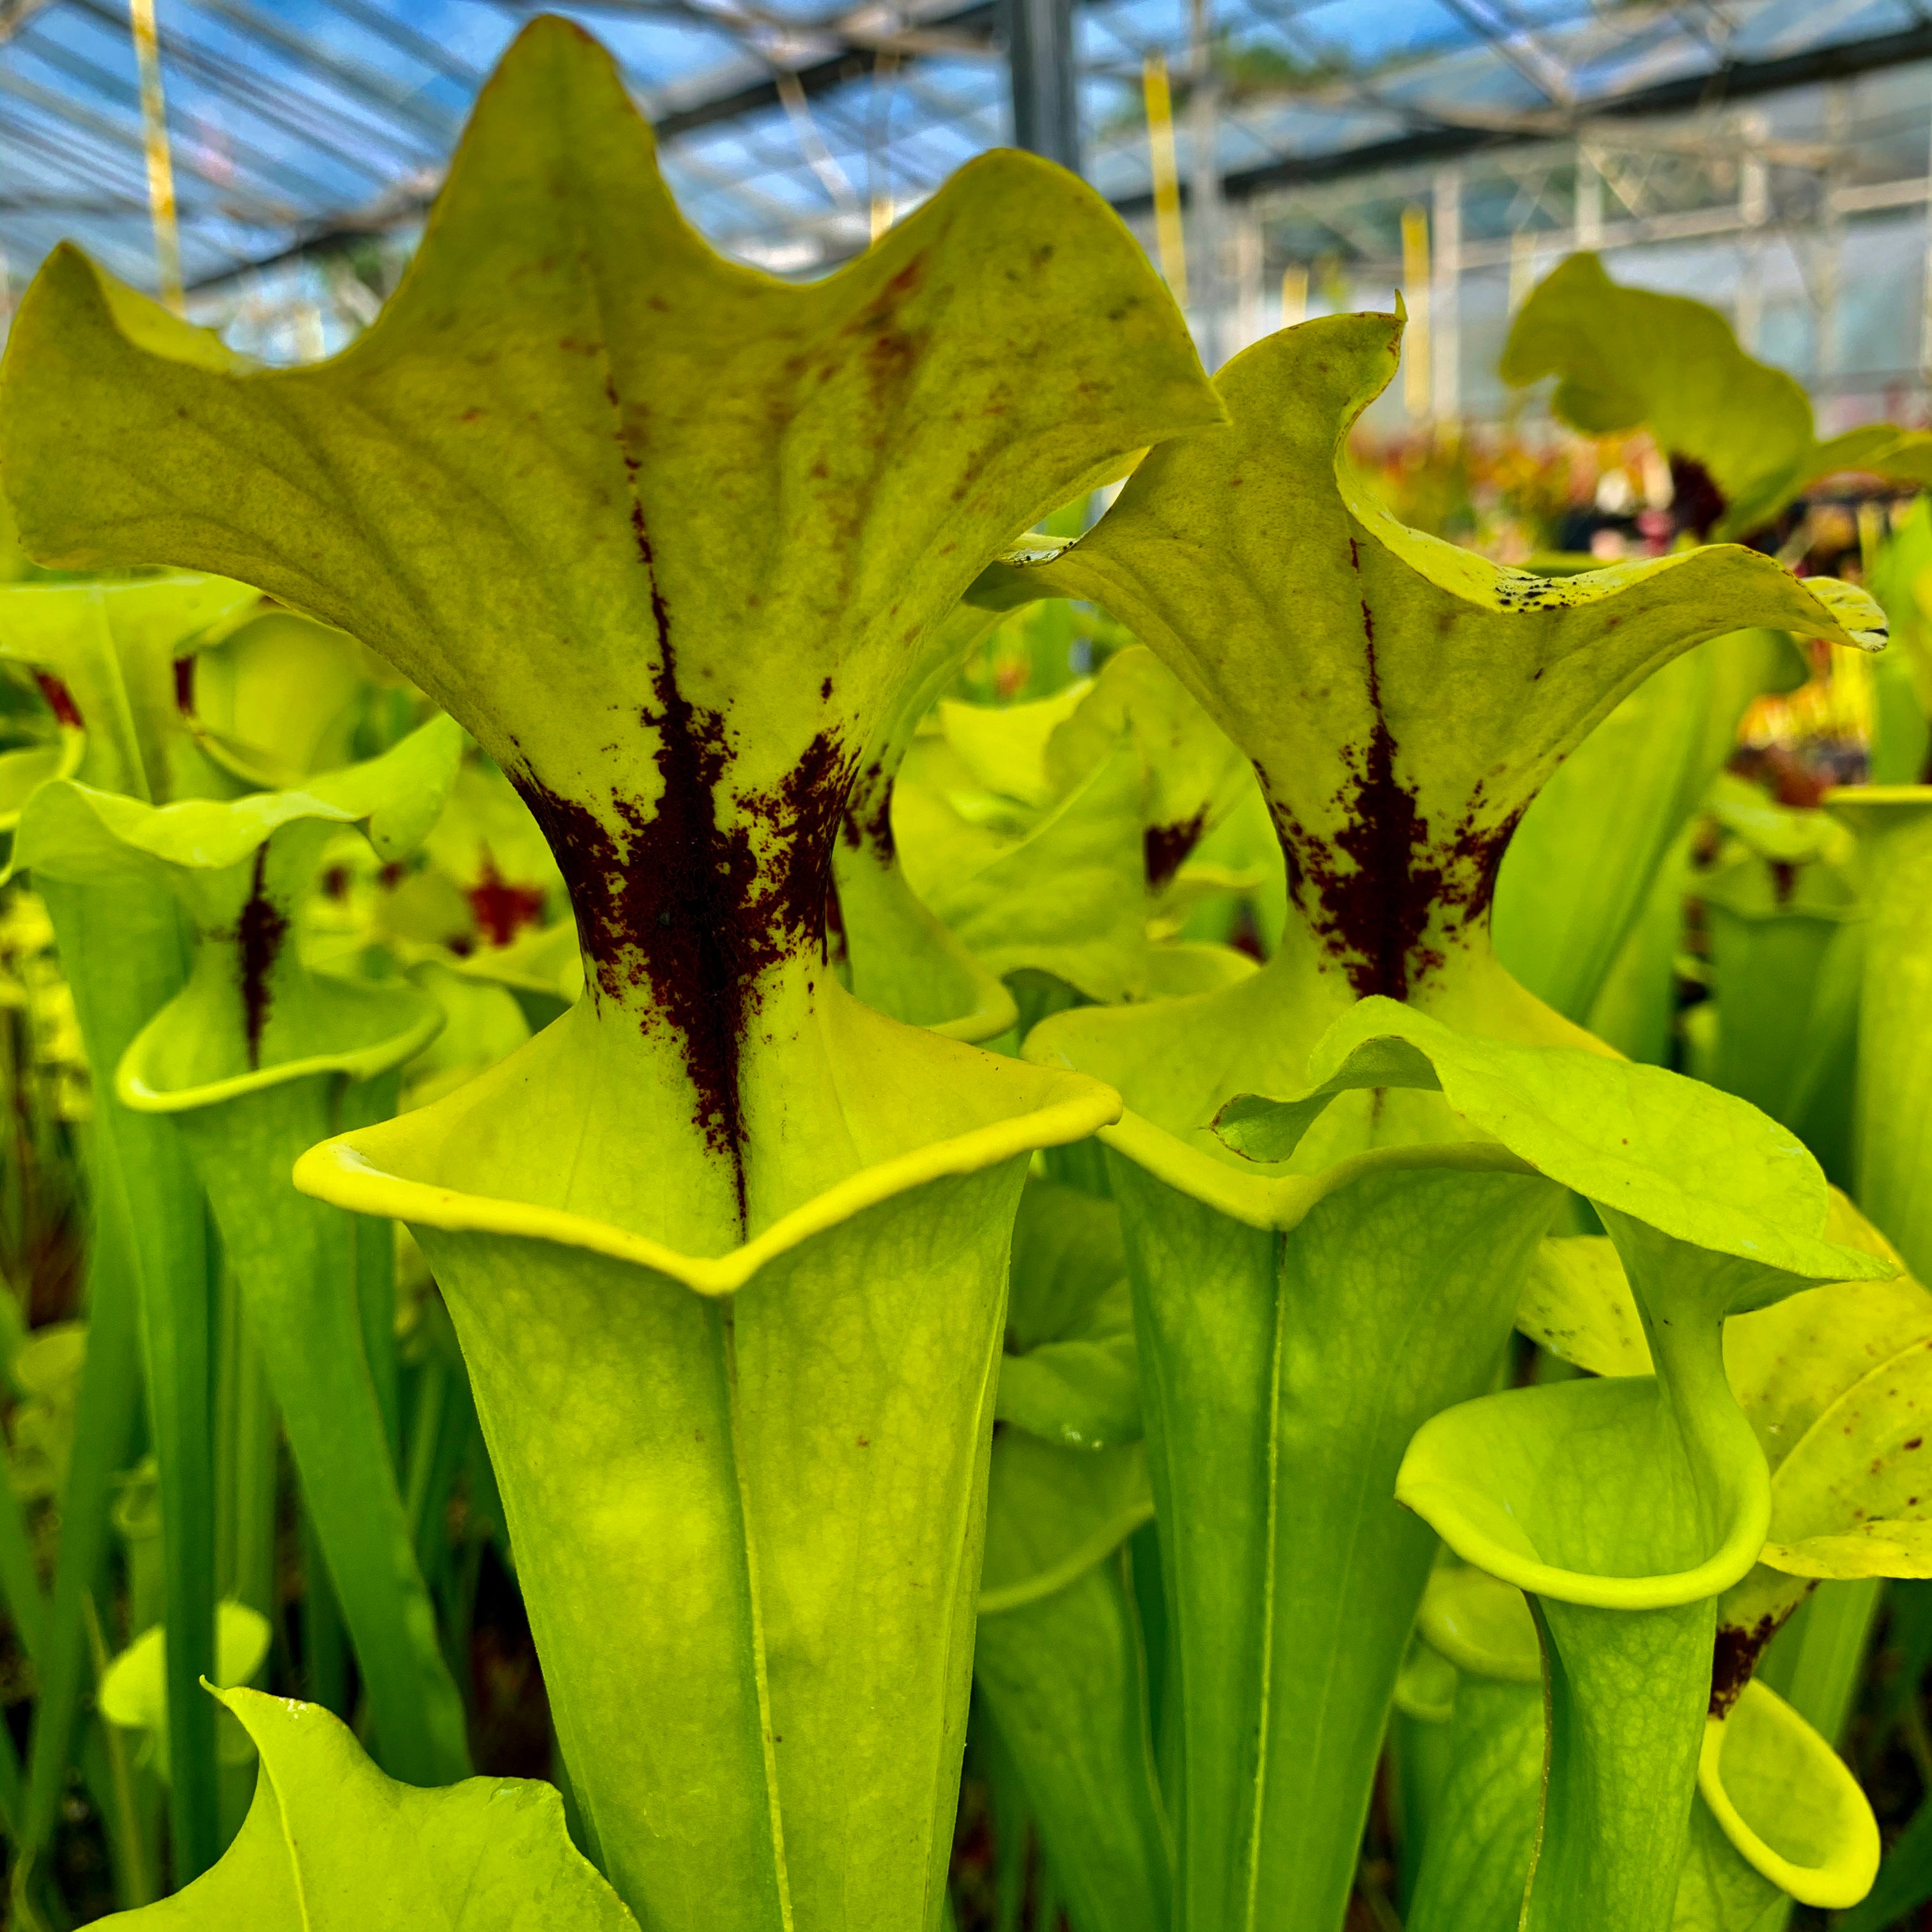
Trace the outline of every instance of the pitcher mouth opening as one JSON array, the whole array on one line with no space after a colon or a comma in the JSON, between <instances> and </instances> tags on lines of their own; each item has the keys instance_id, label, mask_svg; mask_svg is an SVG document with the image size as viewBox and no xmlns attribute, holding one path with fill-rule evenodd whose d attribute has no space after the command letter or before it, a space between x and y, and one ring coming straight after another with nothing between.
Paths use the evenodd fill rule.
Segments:
<instances>
[{"instance_id":1,"label":"pitcher mouth opening","mask_svg":"<svg viewBox=\"0 0 1932 1932\"><path fill-rule=\"evenodd\" d=\"M339 1001L343 1016L359 1006L371 1020L388 1020L388 1029L364 1045L340 1044L220 1077L172 1085L154 1076L161 1030L168 1021L170 1009L164 1008L131 1043L115 1075L115 1090L122 1103L137 1113L178 1114L208 1107L314 1077L337 1073L356 1082L373 1078L407 1063L431 1042L444 1027L444 1016L435 1004L412 988L344 981L328 983L330 999Z\"/></svg>"},{"instance_id":2,"label":"pitcher mouth opening","mask_svg":"<svg viewBox=\"0 0 1932 1932\"><path fill-rule=\"evenodd\" d=\"M415 1115L334 1137L310 1149L297 1160L292 1178L298 1190L350 1210L452 1232L490 1234L548 1242L646 1268L711 1298L734 1294L772 1259L860 1213L930 1181L971 1174L1020 1155L1084 1139L1120 1118L1122 1104L1114 1091L1083 1076L1052 1076L1045 1103L863 1167L782 1216L758 1235L716 1256L693 1256L596 1216L466 1190L404 1173Z\"/></svg>"},{"instance_id":3,"label":"pitcher mouth opening","mask_svg":"<svg viewBox=\"0 0 1932 1932\"><path fill-rule=\"evenodd\" d=\"M1578 1570L1545 1556L1546 1540L1534 1525L1528 1496L1493 1493L1493 1479L1476 1474L1474 1460L1460 1460L1465 1432L1483 1404L1509 1400L1518 1408L1570 1413L1582 1427L1606 1431L1647 1425L1653 1406L1662 1400L1650 1378L1614 1378L1512 1390L1444 1410L1417 1432L1396 1480L1396 1500L1424 1519L1463 1562L1533 1596L1564 1604L1630 1612L1672 1609L1718 1596L1748 1574L1762 1548L1771 1516L1770 1482L1760 1459L1710 1472L1720 1490L1718 1527L1707 1534L1698 1561L1646 1570L1628 1558L1598 1570Z\"/></svg>"}]
</instances>

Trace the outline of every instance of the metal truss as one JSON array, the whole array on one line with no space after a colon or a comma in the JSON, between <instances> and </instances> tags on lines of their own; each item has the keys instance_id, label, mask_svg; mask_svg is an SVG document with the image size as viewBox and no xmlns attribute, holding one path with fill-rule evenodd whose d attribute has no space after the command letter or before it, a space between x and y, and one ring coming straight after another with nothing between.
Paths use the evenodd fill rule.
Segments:
<instances>
[{"instance_id":1,"label":"metal truss","mask_svg":"<svg viewBox=\"0 0 1932 1932\"><path fill-rule=\"evenodd\" d=\"M1712 171L1793 183L1838 179L1831 136L1752 139L1743 104L1774 91L1932 56L1932 0L1828 0L1797 20L1768 0L1682 0L1612 7L1573 0L1214 0L1205 54L1186 0L1082 0L1076 23L1077 94L1089 178L1132 218L1151 199L1139 90L1142 62L1160 56L1185 84L1190 56L1208 61L1215 111L1185 118L1184 176L1204 179L1280 232L1302 224L1328 251L1366 262L1388 248L1387 221L1324 184L1462 164L1494 177L1521 233L1577 229L1575 180L1589 173L1610 222L1665 220L1710 205ZM1012 126L999 0L868 0L829 10L795 0L579 0L568 8L610 44L662 142L667 171L695 222L729 252L783 272L809 272L840 260ZM272 0L159 0L185 279L206 292L263 278L305 258L407 245L487 69L538 0L316 0L298 11ZM73 235L124 276L152 284L139 98L121 0L0 0L0 249L13 286L57 238Z\"/></svg>"}]
</instances>

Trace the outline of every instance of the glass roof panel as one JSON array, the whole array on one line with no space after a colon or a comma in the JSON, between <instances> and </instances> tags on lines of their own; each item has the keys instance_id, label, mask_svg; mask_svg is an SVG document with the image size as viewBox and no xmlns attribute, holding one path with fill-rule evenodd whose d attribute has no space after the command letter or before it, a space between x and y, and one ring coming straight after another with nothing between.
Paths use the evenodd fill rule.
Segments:
<instances>
[{"instance_id":1,"label":"glass roof panel","mask_svg":"<svg viewBox=\"0 0 1932 1932\"><path fill-rule=\"evenodd\" d=\"M1720 72L1867 44L1932 58L1932 27L1913 0L1706 0L1616 5L1552 0L1208 0L1207 63L1218 88L1214 150L1232 194L1324 178L1452 135L1472 143L1570 133L1644 89L1698 87ZM819 0L598 0L565 9L608 45L662 136L666 170L690 218L722 248L781 273L810 273L841 260L974 154L1010 137L1009 88L990 0L871 0L841 8ZM156 0L186 283L232 288L311 246L340 247L360 235L407 234L433 194L478 86L532 8L523 0ZM137 286L156 286L138 81L124 0L0 0L0 252L14 296L56 242L70 238ZM1190 0L1078 0L1079 92L1090 178L1130 212L1145 205L1151 183L1142 84L1143 62L1159 55L1173 76L1182 176L1192 167L1190 86L1199 64Z\"/></svg>"}]
</instances>

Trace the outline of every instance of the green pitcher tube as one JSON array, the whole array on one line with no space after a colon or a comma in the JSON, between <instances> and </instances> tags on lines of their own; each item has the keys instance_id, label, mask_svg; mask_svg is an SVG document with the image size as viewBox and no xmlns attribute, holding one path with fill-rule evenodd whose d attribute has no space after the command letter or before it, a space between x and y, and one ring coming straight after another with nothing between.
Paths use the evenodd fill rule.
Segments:
<instances>
[{"instance_id":1,"label":"green pitcher tube","mask_svg":"<svg viewBox=\"0 0 1932 1932\"><path fill-rule=\"evenodd\" d=\"M176 1868L190 1875L210 1864L218 1850L214 1712L196 1687L215 1664L212 1270L203 1201L190 1165L170 1135L121 1107L109 1094L99 1102L89 1159L98 1238L124 1258L137 1293L145 1379L159 1464L163 1520L165 1622L178 1635L167 1652L170 1754L176 1770L169 1826ZM56 753L34 765L14 826L42 785L74 776L139 800L160 800L202 788L209 774L172 724L175 660L257 599L248 586L218 577L168 573L118 580L11 584L0 591L0 656L32 669L60 728ZM109 1070L148 1017L178 990L188 968L189 940L172 897L154 881L124 881L115 890L50 876L33 881L50 912L92 1065ZM32 865L32 841L16 832L12 866ZM50 1801L37 1799L34 1824L51 1828Z\"/></svg>"},{"instance_id":2,"label":"green pitcher tube","mask_svg":"<svg viewBox=\"0 0 1932 1932\"><path fill-rule=\"evenodd\" d=\"M1859 1023L1853 1188L1861 1208L1894 1244L1913 1273L1922 1280L1932 1273L1932 786L1873 787L1836 790L1827 795L1827 808L1858 835L1867 916Z\"/></svg>"},{"instance_id":3,"label":"green pitcher tube","mask_svg":"<svg viewBox=\"0 0 1932 1932\"><path fill-rule=\"evenodd\" d=\"M441 1022L433 1004L405 983L366 986L311 973L302 958L302 939L323 848L344 824L368 821L374 839L392 854L407 848L440 808L459 748L456 728L441 719L377 760L308 779L302 790L156 806L64 780L44 785L27 806L18 837L42 876L118 895L160 888L178 904L194 937L193 964L184 982L129 1042L115 1072L113 1093L128 1114L178 1132L208 1197L253 1335L266 1360L307 1498L356 1644L381 1751L392 1770L420 1784L447 1782L469 1768L462 1706L436 1643L433 1613L412 1556L355 1295L354 1228L348 1218L304 1199L285 1179L298 1154L336 1124L339 1088L398 1064L416 1052Z\"/></svg>"},{"instance_id":4,"label":"green pitcher tube","mask_svg":"<svg viewBox=\"0 0 1932 1932\"><path fill-rule=\"evenodd\" d=\"M1108 1081L1130 1111L1102 1136L1127 1232L1163 1562L1196 1742L1178 1806L1179 1922L1192 1932L1340 1924L1408 1623L1426 1574L1428 1539L1407 1538L1388 1498L1410 1433L1433 1414L1486 1387L1554 1193L1533 1180L1455 1171L1469 1132L1432 1093L1369 1081L1320 1108L1282 1154L1286 1175L1262 1182L1210 1130L1241 1084L1300 1088L1317 1042L1366 1002L1394 1000L1495 1042L1601 1052L1586 1033L1524 990L1496 958L1488 926L1497 869L1516 822L1564 757L1646 676L1749 618L1875 648L1881 615L1859 592L1802 584L1738 549L1716 550L1558 580L1504 571L1404 527L1370 499L1347 465L1346 433L1396 369L1400 318L1353 315L1311 322L1255 345L1218 376L1231 430L1156 450L1086 537L1016 552L1001 567L1014 584L1096 600L1134 630L1253 761L1287 860L1291 904L1280 946L1258 974L1197 997L1060 1013L1034 1029L1028 1057ZM1246 1626L1238 1635L1182 1603L1194 1577ZM1412 1302L1411 1241L1455 1280ZM1462 1234L1431 1250L1424 1232L1432 1211ZM1318 1212L1292 1203L1295 1185L1320 1188ZM1346 1627L1349 1663L1320 1665ZM1327 1602L1316 1579L1340 1579L1354 1577Z\"/></svg>"}]
</instances>

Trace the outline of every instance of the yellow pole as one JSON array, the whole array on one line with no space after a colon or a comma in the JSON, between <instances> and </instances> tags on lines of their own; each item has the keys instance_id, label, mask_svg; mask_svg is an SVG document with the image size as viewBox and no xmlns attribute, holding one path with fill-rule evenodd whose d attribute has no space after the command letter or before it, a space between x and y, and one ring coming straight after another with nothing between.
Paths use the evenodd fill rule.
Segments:
<instances>
[{"instance_id":1,"label":"yellow pole","mask_svg":"<svg viewBox=\"0 0 1932 1932\"><path fill-rule=\"evenodd\" d=\"M1282 328L1296 326L1306 319L1310 280L1309 267L1304 263L1290 263L1284 270L1282 280L1281 321Z\"/></svg>"},{"instance_id":2,"label":"yellow pole","mask_svg":"<svg viewBox=\"0 0 1932 1932\"><path fill-rule=\"evenodd\" d=\"M1412 418L1427 416L1431 399L1431 350L1430 322L1430 248L1427 212L1420 206L1412 204L1405 209L1401 219L1403 290L1408 316L1402 358L1405 408Z\"/></svg>"},{"instance_id":3,"label":"yellow pole","mask_svg":"<svg viewBox=\"0 0 1932 1932\"><path fill-rule=\"evenodd\" d=\"M146 169L160 290L163 302L178 315L184 308L176 201L153 0L130 0L131 26L137 61L144 126Z\"/></svg>"},{"instance_id":4,"label":"yellow pole","mask_svg":"<svg viewBox=\"0 0 1932 1932\"><path fill-rule=\"evenodd\" d=\"M1888 520L1885 507L1878 502L1868 500L1860 503L1857 510L1857 528L1859 541L1862 580L1868 583L1876 566L1886 532Z\"/></svg>"},{"instance_id":5,"label":"yellow pole","mask_svg":"<svg viewBox=\"0 0 1932 1932\"><path fill-rule=\"evenodd\" d=\"M1508 314L1513 319L1525 304L1533 286L1535 250L1534 236L1526 229L1514 232L1510 238L1508 303Z\"/></svg>"},{"instance_id":6,"label":"yellow pole","mask_svg":"<svg viewBox=\"0 0 1932 1932\"><path fill-rule=\"evenodd\" d=\"M1180 204L1178 172L1169 80L1164 56L1152 53L1144 61L1143 74L1159 255L1162 272L1177 302L1184 305L1188 298L1186 262Z\"/></svg>"}]
</instances>

